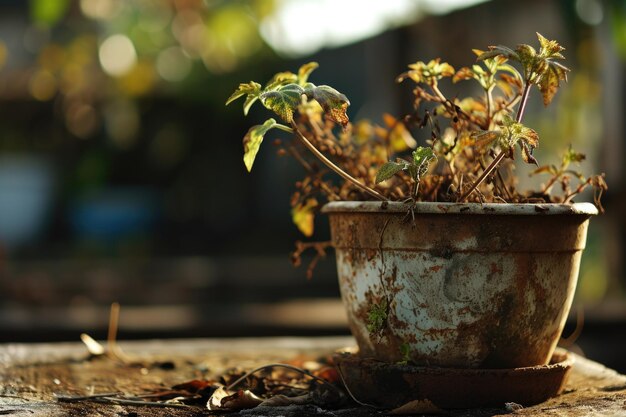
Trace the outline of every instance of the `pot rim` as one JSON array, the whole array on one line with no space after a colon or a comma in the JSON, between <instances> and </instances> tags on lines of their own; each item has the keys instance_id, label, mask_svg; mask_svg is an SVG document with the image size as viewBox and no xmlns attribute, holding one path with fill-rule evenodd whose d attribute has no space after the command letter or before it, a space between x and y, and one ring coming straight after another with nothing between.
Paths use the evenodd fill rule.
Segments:
<instances>
[{"instance_id":1,"label":"pot rim","mask_svg":"<svg viewBox=\"0 0 626 417\"><path fill-rule=\"evenodd\" d=\"M416 202L412 211L416 214L453 214L494 215L579 215L592 216L598 214L598 210L593 204L589 202L568 204L542 203L466 203L444 202ZM322 208L322 213L343 213L347 212L358 213L406 213L410 207L410 203L388 201L384 202L376 201L338 201L325 204Z\"/></svg>"}]
</instances>

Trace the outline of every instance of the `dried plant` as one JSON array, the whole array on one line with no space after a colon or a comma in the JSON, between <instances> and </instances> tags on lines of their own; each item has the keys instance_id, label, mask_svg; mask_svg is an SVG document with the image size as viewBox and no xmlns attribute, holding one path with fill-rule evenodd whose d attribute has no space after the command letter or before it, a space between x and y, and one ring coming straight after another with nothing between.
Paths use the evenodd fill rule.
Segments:
<instances>
[{"instance_id":1,"label":"dried plant","mask_svg":"<svg viewBox=\"0 0 626 417\"><path fill-rule=\"evenodd\" d=\"M350 124L346 111L350 103L346 96L329 86L312 84L308 79L317 66L314 62L303 65L297 73L287 72L276 74L264 87L253 81L241 84L226 103L245 96L244 113L257 101L276 114L284 123L271 119L250 129L244 138L244 162L249 172L266 134L274 128L293 134L294 140L275 140L279 155L291 155L305 170L305 177L296 183L296 189L291 199L293 221L306 237L313 235L314 215L325 201L353 200L479 202L557 202L566 203L589 186L595 188L595 202L599 206L599 196L607 189L603 174L587 177L568 168L570 163L582 160L584 156L568 148L560 166L548 165L537 168L533 173L552 175L539 191L519 191L511 168L518 146L524 163L538 165L532 151L540 144L537 132L522 123L527 101L533 85L539 89L545 105L550 103L570 70L562 64L564 47L538 34L539 50L523 43L514 49L503 46L490 46L487 51L475 50L477 63L457 70L439 59L411 64L396 81L414 81L412 113L398 118L385 113L382 126L363 119ZM478 83L481 91L477 97L450 98L443 94L439 84L446 82L454 84L468 80ZM430 137L423 146L418 146L413 133L425 129ZM552 193L556 183L561 185L561 194ZM319 258L323 255L323 248L315 247ZM296 263L303 250L297 250Z\"/></svg>"}]
</instances>

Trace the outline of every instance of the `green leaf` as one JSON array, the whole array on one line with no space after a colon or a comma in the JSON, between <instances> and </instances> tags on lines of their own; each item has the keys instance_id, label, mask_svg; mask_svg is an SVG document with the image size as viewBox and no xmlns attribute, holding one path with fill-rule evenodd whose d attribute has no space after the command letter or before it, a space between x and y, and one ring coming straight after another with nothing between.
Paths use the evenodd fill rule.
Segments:
<instances>
[{"instance_id":1,"label":"green leaf","mask_svg":"<svg viewBox=\"0 0 626 417\"><path fill-rule=\"evenodd\" d=\"M522 123L517 122L508 115L503 118L502 134L501 134L498 139L499 144L507 154L509 157L513 157L514 151L514 145L517 143L520 147L524 162L538 165L537 160L532 156L533 150L539 145L539 137L536 131L523 125Z\"/></svg>"},{"instance_id":2,"label":"green leaf","mask_svg":"<svg viewBox=\"0 0 626 417\"><path fill-rule=\"evenodd\" d=\"M256 125L250 128L244 137L243 141L244 153L243 160L248 172L250 172L259 149L266 133L270 130L278 125L274 119L270 118L262 125Z\"/></svg>"},{"instance_id":3,"label":"green leaf","mask_svg":"<svg viewBox=\"0 0 626 417\"><path fill-rule=\"evenodd\" d=\"M377 184L384 181L388 180L396 174L401 171L407 167L407 163L387 162L379 169L376 175L375 183Z\"/></svg>"},{"instance_id":4,"label":"green leaf","mask_svg":"<svg viewBox=\"0 0 626 417\"><path fill-rule=\"evenodd\" d=\"M568 149L563 157L563 164L566 168L571 162L579 163L586 159L586 155L585 154L574 151L574 150L571 145L568 148Z\"/></svg>"},{"instance_id":5,"label":"green leaf","mask_svg":"<svg viewBox=\"0 0 626 417\"><path fill-rule=\"evenodd\" d=\"M253 81L247 83L241 83L232 95L228 99L225 104L228 105L237 99L247 94L246 102L244 104L244 113L246 114L253 102L257 99L261 92L261 85Z\"/></svg>"},{"instance_id":6,"label":"green leaf","mask_svg":"<svg viewBox=\"0 0 626 417\"><path fill-rule=\"evenodd\" d=\"M317 62L310 62L308 63L303 65L299 68L297 77L299 85L303 86L308 82L308 78L311 73L320 66Z\"/></svg>"},{"instance_id":7,"label":"green leaf","mask_svg":"<svg viewBox=\"0 0 626 417\"><path fill-rule=\"evenodd\" d=\"M322 107L326 115L336 122L344 126L349 122L349 119L346 112L350 103L347 97L343 94L328 85L316 86L308 82L304 91L308 98L316 100Z\"/></svg>"},{"instance_id":8,"label":"green leaf","mask_svg":"<svg viewBox=\"0 0 626 417\"><path fill-rule=\"evenodd\" d=\"M388 316L388 312L389 308L386 300L382 300L380 304L372 304L368 313L367 324L367 328L370 333L378 333L383 330L386 324Z\"/></svg>"},{"instance_id":9,"label":"green leaf","mask_svg":"<svg viewBox=\"0 0 626 417\"><path fill-rule=\"evenodd\" d=\"M419 147L412 152L413 159L413 163L418 166L426 166L426 170L429 164L438 158L434 154L433 149L429 147Z\"/></svg>"},{"instance_id":10,"label":"green leaf","mask_svg":"<svg viewBox=\"0 0 626 417\"><path fill-rule=\"evenodd\" d=\"M280 87L274 90L263 92L260 96L261 101L265 107L273 111L285 121L289 123L293 122L293 114L301 102L301 97L304 92L303 88L297 84L292 83Z\"/></svg>"},{"instance_id":11,"label":"green leaf","mask_svg":"<svg viewBox=\"0 0 626 417\"><path fill-rule=\"evenodd\" d=\"M549 40L541 35L540 33L536 32L538 39L540 43L540 49L539 53L541 56L548 57L556 59L565 59L561 52L566 49L559 45L557 41L553 40Z\"/></svg>"}]
</instances>

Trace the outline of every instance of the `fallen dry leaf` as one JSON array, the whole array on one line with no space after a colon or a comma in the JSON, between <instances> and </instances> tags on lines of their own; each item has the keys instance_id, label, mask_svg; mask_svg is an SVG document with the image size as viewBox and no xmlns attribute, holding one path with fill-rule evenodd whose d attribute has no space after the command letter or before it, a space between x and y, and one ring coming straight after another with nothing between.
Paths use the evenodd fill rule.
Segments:
<instances>
[{"instance_id":1,"label":"fallen dry leaf","mask_svg":"<svg viewBox=\"0 0 626 417\"><path fill-rule=\"evenodd\" d=\"M232 411L253 408L263 402L263 399L255 395L255 394L248 390L228 391L223 387L219 387L212 395L207 403L207 408L212 411L225 410Z\"/></svg>"},{"instance_id":2,"label":"fallen dry leaf","mask_svg":"<svg viewBox=\"0 0 626 417\"><path fill-rule=\"evenodd\" d=\"M389 414L394 415L403 415L426 414L441 414L445 412L438 407L429 400L425 399L423 400L414 400L407 403L390 411Z\"/></svg>"}]
</instances>

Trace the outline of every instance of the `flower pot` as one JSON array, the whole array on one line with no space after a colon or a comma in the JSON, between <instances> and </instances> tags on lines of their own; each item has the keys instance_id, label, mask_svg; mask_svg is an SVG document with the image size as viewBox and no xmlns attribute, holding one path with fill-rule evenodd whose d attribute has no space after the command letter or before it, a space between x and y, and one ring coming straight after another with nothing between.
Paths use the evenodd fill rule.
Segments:
<instances>
[{"instance_id":1,"label":"flower pot","mask_svg":"<svg viewBox=\"0 0 626 417\"><path fill-rule=\"evenodd\" d=\"M464 368L516 368L548 364L561 334L573 299L589 217L598 213L590 203L568 205L546 204L494 204L418 203L411 214L407 204L371 202L332 202L322 210L329 215L332 238L336 253L341 294L348 313L349 324L362 355L389 362L409 360L417 365Z\"/></svg>"}]
</instances>

